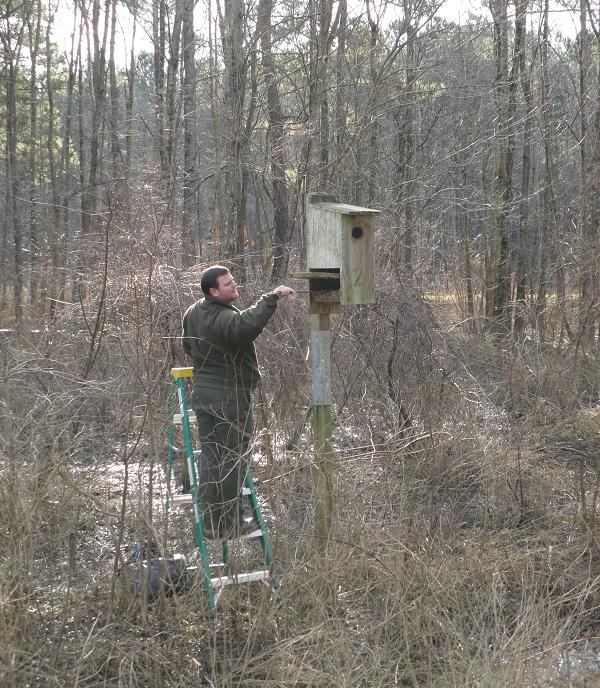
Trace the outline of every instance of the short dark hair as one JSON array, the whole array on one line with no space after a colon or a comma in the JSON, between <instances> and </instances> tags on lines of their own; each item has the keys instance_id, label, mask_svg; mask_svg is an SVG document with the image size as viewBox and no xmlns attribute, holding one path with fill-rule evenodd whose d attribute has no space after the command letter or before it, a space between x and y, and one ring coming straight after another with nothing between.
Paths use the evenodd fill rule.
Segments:
<instances>
[{"instance_id":1,"label":"short dark hair","mask_svg":"<svg viewBox=\"0 0 600 688\"><path fill-rule=\"evenodd\" d=\"M218 288L218 278L229 273L229 269L221 265L214 265L204 270L201 275L200 286L204 295L209 296L211 288Z\"/></svg>"}]
</instances>

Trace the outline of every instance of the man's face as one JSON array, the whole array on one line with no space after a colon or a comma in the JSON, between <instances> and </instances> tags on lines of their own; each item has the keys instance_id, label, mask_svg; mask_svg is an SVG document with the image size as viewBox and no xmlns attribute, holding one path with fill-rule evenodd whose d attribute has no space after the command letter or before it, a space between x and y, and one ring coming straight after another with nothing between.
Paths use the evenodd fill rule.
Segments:
<instances>
[{"instance_id":1,"label":"man's face","mask_svg":"<svg viewBox=\"0 0 600 688\"><path fill-rule=\"evenodd\" d=\"M210 292L212 297L226 303L232 302L239 297L236 283L233 277L230 273L228 273L217 278L217 288L211 288Z\"/></svg>"}]
</instances>

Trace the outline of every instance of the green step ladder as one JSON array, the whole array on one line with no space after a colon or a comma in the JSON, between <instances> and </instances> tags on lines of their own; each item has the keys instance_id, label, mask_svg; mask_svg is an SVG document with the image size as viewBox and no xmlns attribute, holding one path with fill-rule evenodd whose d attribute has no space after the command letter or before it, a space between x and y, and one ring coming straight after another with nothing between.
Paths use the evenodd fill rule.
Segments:
<instances>
[{"instance_id":1,"label":"green step ladder","mask_svg":"<svg viewBox=\"0 0 600 688\"><path fill-rule=\"evenodd\" d=\"M223 591L229 585L261 581L278 593L279 587L271 572L272 564L272 556L270 542L258 502L250 470L247 470L244 483L241 492L242 498L247 498L254 518L259 527L251 532L235 538L237 540L257 539L260 543L263 557L263 567L257 570L236 574L213 576L212 570L218 568L226 570L230 562L228 540L221 540L222 562L211 563L205 535L205 530L196 469L196 461L201 451L195 451L192 435L191 424L196 422L195 412L188 406L186 382L192 378L193 367L176 367L171 369L171 391L169 407L169 420L167 444L167 494L165 504L165 512L168 520L170 506L191 505L193 510L193 531L203 571L203 583L209 610L214 610ZM174 495L172 486L174 454L184 454L191 494ZM174 444L177 427L181 427L183 447L178 449Z\"/></svg>"}]
</instances>

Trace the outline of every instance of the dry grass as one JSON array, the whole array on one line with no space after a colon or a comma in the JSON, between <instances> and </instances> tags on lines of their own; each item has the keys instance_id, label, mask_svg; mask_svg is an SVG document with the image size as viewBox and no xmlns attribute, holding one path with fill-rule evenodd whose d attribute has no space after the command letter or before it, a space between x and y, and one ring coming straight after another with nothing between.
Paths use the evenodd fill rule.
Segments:
<instances>
[{"instance_id":1,"label":"dry grass","mask_svg":"<svg viewBox=\"0 0 600 688\"><path fill-rule=\"evenodd\" d=\"M336 403L336 533L324 557L313 539L310 440L305 423L309 392L306 364L307 315L298 307L283 310L261 343L266 375L255 476L267 507L283 594L279 602L260 584L227 590L214 617L206 613L198 580L186 594L145 604L132 596L128 576L114 576L133 544L151 536L185 552L192 550L191 535L183 517L165 524L160 504L164 489L165 370L179 355L163 337L177 333L179 309L191 296L162 272L138 300L127 298L127 284L111 285L104 341L86 378L82 375L89 346L77 312L65 313L52 338L21 336L0 349L3 374L0 396L0 685L7 686L231 687L358 686L594 686L586 671L595 667L600 570L596 526L599 365L595 359L533 346L516 349L456 330L449 336L408 290L399 288L370 312L348 312L335 323ZM398 410L401 403L412 423L407 426Z\"/></svg>"}]
</instances>

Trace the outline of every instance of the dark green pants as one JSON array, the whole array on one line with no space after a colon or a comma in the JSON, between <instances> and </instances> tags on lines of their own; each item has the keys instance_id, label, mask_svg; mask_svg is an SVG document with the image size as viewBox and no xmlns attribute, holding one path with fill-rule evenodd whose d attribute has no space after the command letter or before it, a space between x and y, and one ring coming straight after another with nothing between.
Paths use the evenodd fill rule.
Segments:
<instances>
[{"instance_id":1,"label":"dark green pants","mask_svg":"<svg viewBox=\"0 0 600 688\"><path fill-rule=\"evenodd\" d=\"M194 393L194 408L197 419L201 451L198 469L200 496L206 527L222 533L228 532L241 522L243 516L240 495L247 471L246 457L253 430L253 423L250 392L228 392L223 390L205 389Z\"/></svg>"}]
</instances>

